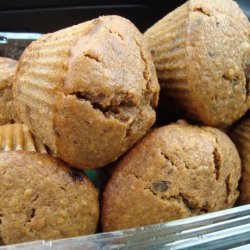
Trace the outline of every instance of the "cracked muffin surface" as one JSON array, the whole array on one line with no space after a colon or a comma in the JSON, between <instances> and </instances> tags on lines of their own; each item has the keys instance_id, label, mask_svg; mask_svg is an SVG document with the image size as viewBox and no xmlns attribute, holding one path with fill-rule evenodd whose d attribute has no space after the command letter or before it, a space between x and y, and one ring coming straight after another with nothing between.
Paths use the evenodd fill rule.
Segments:
<instances>
[{"instance_id":1,"label":"cracked muffin surface","mask_svg":"<svg viewBox=\"0 0 250 250\"><path fill-rule=\"evenodd\" d=\"M57 239L92 234L96 232L99 214L99 207L98 194L95 188L85 175L75 170L66 167L66 165L52 157L33 152L18 151L20 152L0 152L0 175L1 179L0 188L0 245L19 243L28 241Z\"/></svg>"},{"instance_id":2,"label":"cracked muffin surface","mask_svg":"<svg viewBox=\"0 0 250 250\"><path fill-rule=\"evenodd\" d=\"M156 129L143 138L120 162L111 177L107 185L103 195L102 215L101 218L103 231L110 231L146 225L164 222L232 207L238 196L237 188L241 173L241 162L237 151L234 145L228 137L222 132L214 128L206 127L200 127L188 125L175 124Z\"/></svg>"},{"instance_id":3,"label":"cracked muffin surface","mask_svg":"<svg viewBox=\"0 0 250 250\"><path fill-rule=\"evenodd\" d=\"M161 87L162 99L162 106L172 107L173 103L183 115L196 121L199 121L206 125L223 128L228 127L245 114L250 107L250 93L249 76L247 73L250 63L250 24L248 19L239 7L237 3L231 0L211 0L207 1L199 0L190 0L166 16L150 28L144 35L152 54Z\"/></svg>"},{"instance_id":4,"label":"cracked muffin surface","mask_svg":"<svg viewBox=\"0 0 250 250\"><path fill-rule=\"evenodd\" d=\"M92 169L101 167L115 160L126 151L141 137L145 134L155 121L155 110L158 100L159 86L151 56L147 50L141 34L129 20L116 16L106 16L51 34L46 35L31 44L25 51L20 61L15 80L14 93L16 108L22 120L51 150L57 156L69 164L82 169Z\"/></svg>"},{"instance_id":5,"label":"cracked muffin surface","mask_svg":"<svg viewBox=\"0 0 250 250\"><path fill-rule=\"evenodd\" d=\"M14 105L12 89L15 71L17 66L17 61L14 60L9 58L1 57L0 58L0 125L4 125L9 123L13 123L18 120L17 114Z\"/></svg>"}]
</instances>

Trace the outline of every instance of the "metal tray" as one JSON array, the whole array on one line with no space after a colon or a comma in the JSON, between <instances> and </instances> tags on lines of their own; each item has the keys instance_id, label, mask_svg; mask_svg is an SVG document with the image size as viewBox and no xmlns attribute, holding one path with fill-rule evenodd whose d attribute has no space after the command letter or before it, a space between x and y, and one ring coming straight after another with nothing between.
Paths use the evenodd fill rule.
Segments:
<instances>
[{"instance_id":1,"label":"metal tray","mask_svg":"<svg viewBox=\"0 0 250 250\"><path fill-rule=\"evenodd\" d=\"M13 58L14 59L19 59L22 53L27 46L33 41L37 39L42 35L38 33L22 33L4 32L0 32L0 56Z\"/></svg>"},{"instance_id":2,"label":"metal tray","mask_svg":"<svg viewBox=\"0 0 250 250\"><path fill-rule=\"evenodd\" d=\"M88 250L97 249L158 249L177 249L181 250L188 249L200 249L207 250L218 249L216 250L232 249L239 250L250 249L250 205L247 205L221 211L175 221L132 229L92 235L59 240L45 241L40 241L0 247L0 250L48 250L52 249L59 250L77 250L84 249Z\"/></svg>"}]
</instances>

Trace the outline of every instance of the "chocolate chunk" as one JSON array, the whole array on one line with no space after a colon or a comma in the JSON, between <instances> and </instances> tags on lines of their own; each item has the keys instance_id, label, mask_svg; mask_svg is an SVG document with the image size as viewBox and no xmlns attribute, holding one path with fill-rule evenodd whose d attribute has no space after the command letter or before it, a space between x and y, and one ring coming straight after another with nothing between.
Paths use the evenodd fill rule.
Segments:
<instances>
[{"instance_id":1,"label":"chocolate chunk","mask_svg":"<svg viewBox=\"0 0 250 250\"><path fill-rule=\"evenodd\" d=\"M152 183L152 187L153 191L158 192L163 192L167 191L168 187L169 189L170 183L167 181L156 181Z\"/></svg>"},{"instance_id":2,"label":"chocolate chunk","mask_svg":"<svg viewBox=\"0 0 250 250\"><path fill-rule=\"evenodd\" d=\"M214 58L215 58L215 53L211 51L208 52L209 57Z\"/></svg>"},{"instance_id":3,"label":"chocolate chunk","mask_svg":"<svg viewBox=\"0 0 250 250\"><path fill-rule=\"evenodd\" d=\"M74 179L72 180L82 182L84 181L84 176L82 172L74 169L70 169L69 172L70 176Z\"/></svg>"}]
</instances>

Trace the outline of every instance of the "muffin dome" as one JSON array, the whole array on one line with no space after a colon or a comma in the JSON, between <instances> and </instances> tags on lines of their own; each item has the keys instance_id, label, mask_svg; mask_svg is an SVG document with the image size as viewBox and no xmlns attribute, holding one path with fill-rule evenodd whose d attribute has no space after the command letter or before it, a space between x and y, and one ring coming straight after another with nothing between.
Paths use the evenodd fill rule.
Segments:
<instances>
[{"instance_id":1,"label":"muffin dome","mask_svg":"<svg viewBox=\"0 0 250 250\"><path fill-rule=\"evenodd\" d=\"M99 214L99 204L97 191L87 177L75 170L67 168L63 163L47 155L34 152L18 151L20 152L0 152L0 175L1 179L0 192L0 222L1 220L0 229L1 235L0 244L11 244L36 240L44 240L64 238L95 233L97 227Z\"/></svg>"},{"instance_id":2,"label":"muffin dome","mask_svg":"<svg viewBox=\"0 0 250 250\"><path fill-rule=\"evenodd\" d=\"M214 128L172 124L154 130L141 140L122 160L118 165L107 185L103 195L102 216L102 226L104 231L109 231L140 226L164 222L232 207L238 196L237 186L241 175L241 162L237 151L234 145L228 137L222 132Z\"/></svg>"},{"instance_id":3,"label":"muffin dome","mask_svg":"<svg viewBox=\"0 0 250 250\"><path fill-rule=\"evenodd\" d=\"M230 0L211 0L207 1L199 0L191 0L186 3L171 13L166 16L147 31L144 36L152 53L162 91L162 105L166 106L175 104L184 116L203 123L204 124L223 128L227 127L240 118L250 107L249 75L246 73L250 64L250 25L248 19L236 3Z\"/></svg>"},{"instance_id":4,"label":"muffin dome","mask_svg":"<svg viewBox=\"0 0 250 250\"><path fill-rule=\"evenodd\" d=\"M153 108L157 107L159 87L151 56L145 47L142 35L130 21L117 16L106 16L76 26L43 36L28 47L21 58L15 79L14 92L16 108L22 120L51 150L57 156L69 164L81 169L92 169L101 167L115 160L133 145L155 123L155 112Z\"/></svg>"}]
</instances>

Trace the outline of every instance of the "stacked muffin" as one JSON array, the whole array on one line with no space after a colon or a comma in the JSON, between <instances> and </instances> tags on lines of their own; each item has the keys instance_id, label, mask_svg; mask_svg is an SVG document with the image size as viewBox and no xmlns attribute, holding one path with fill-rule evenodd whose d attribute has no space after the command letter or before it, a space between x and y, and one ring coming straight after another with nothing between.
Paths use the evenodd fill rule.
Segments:
<instances>
[{"instance_id":1,"label":"stacked muffin","mask_svg":"<svg viewBox=\"0 0 250 250\"><path fill-rule=\"evenodd\" d=\"M239 195L238 185L241 174L241 155L243 167L240 199L246 203L248 195L249 124L248 119L233 131L233 137L240 152L240 156L235 146L226 134L217 128L230 130L230 126L244 115L250 107L249 87L250 41L250 24L236 3L230 0L208 1L190 0L155 24L143 36L130 21L118 16L105 16L41 37L27 48L19 61L14 80L13 89L15 105L19 118L25 124L13 124L0 127L0 175L2 179L0 186L0 245L40 239L55 239L96 233L99 216L98 192L81 170L104 169L105 166L114 165L102 196L101 221L103 231L116 230L168 221L233 207ZM160 105L165 109L179 112L185 118L204 125L192 125L184 120L149 131L155 122L160 87L158 83L157 76L161 87Z\"/></svg>"},{"instance_id":2,"label":"stacked muffin","mask_svg":"<svg viewBox=\"0 0 250 250\"><path fill-rule=\"evenodd\" d=\"M144 36L152 53L158 76L161 87L162 101L164 106L173 105L182 111L182 115L192 120L201 122L205 124L222 128L226 128L245 114L250 107L249 77L248 70L250 63L250 24L247 18L237 4L231 0L215 1L217 0L189 0L189 1L165 17L145 32Z\"/></svg>"},{"instance_id":3,"label":"stacked muffin","mask_svg":"<svg viewBox=\"0 0 250 250\"><path fill-rule=\"evenodd\" d=\"M206 127L199 127L188 125L174 124L155 129L136 145L121 161L108 183L103 197L102 216L102 220L103 230L109 231L158 223L219 210L232 207L238 196L237 188L239 179L241 175L241 167L239 155L235 147L228 137L222 132L214 128Z\"/></svg>"},{"instance_id":4,"label":"stacked muffin","mask_svg":"<svg viewBox=\"0 0 250 250\"><path fill-rule=\"evenodd\" d=\"M155 121L155 108L158 101L159 87L154 66L150 55L144 44L142 35L128 20L114 16L104 17L44 36L37 41L32 43L25 51L20 60L15 79L14 92L17 111L21 119L50 149L54 154L66 162L81 169L92 169L101 167L115 160L126 151L141 137L145 134Z\"/></svg>"}]
</instances>

